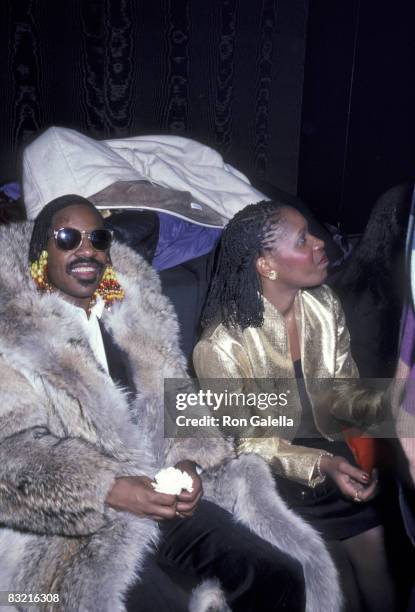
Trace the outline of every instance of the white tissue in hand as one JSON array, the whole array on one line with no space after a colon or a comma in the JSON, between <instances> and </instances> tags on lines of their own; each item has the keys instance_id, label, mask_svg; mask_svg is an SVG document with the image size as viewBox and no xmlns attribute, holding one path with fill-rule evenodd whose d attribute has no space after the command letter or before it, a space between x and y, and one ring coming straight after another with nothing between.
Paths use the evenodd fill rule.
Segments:
<instances>
[{"instance_id":1,"label":"white tissue in hand","mask_svg":"<svg viewBox=\"0 0 415 612\"><path fill-rule=\"evenodd\" d=\"M188 473L173 467L169 467L159 471L155 477L155 482L151 484L157 492L177 495L181 493L182 489L192 492L193 490L193 481L191 477Z\"/></svg>"}]
</instances>

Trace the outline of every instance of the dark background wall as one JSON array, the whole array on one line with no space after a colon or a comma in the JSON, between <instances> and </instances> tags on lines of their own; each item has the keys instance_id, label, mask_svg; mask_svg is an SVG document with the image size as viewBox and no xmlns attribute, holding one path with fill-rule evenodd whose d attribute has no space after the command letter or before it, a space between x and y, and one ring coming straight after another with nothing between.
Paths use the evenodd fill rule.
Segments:
<instances>
[{"instance_id":1,"label":"dark background wall","mask_svg":"<svg viewBox=\"0 0 415 612\"><path fill-rule=\"evenodd\" d=\"M322 218L340 226L343 231L360 231L365 225L375 200L390 186L415 178L415 2L411 0L386 1L382 0L312 0L309 11L298 185L298 193L317 210Z\"/></svg>"},{"instance_id":2,"label":"dark background wall","mask_svg":"<svg viewBox=\"0 0 415 612\"><path fill-rule=\"evenodd\" d=\"M25 143L51 124L75 128L97 139L151 133L170 133L192 137L212 146L265 190L273 185L304 197L319 217L352 232L362 230L375 199L388 187L415 175L415 92L414 88L415 56L413 29L415 9L413 0L386 2L365 0L139 0L1 0L0 9L0 183L18 177L20 152Z\"/></svg>"},{"instance_id":3,"label":"dark background wall","mask_svg":"<svg viewBox=\"0 0 415 612\"><path fill-rule=\"evenodd\" d=\"M290 191L296 191L307 14L307 0L70 0L63 2L40 0L2 0L0 19L0 86L5 95L0 101L2 119L0 129L1 177L15 177L19 149L35 134L51 124L73 127L95 138L121 137L149 133L170 133L195 138L218 149L226 159L247 173L278 184Z\"/></svg>"}]
</instances>

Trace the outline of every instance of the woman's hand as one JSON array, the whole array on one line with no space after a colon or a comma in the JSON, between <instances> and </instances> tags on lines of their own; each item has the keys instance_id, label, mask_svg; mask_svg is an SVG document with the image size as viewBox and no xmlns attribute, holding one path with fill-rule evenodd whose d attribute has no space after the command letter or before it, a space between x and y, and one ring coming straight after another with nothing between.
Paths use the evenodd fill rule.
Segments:
<instances>
[{"instance_id":1,"label":"woman's hand","mask_svg":"<svg viewBox=\"0 0 415 612\"><path fill-rule=\"evenodd\" d=\"M152 485L152 480L146 476L134 476L132 477L126 477L116 478L113 486L107 496L106 501L107 504L117 510L130 512L140 517L149 518L157 520L171 519L175 518L177 511L177 499L175 495L156 492Z\"/></svg>"},{"instance_id":2,"label":"woman's hand","mask_svg":"<svg viewBox=\"0 0 415 612\"><path fill-rule=\"evenodd\" d=\"M378 475L376 470L373 470L371 476L366 472L357 467L352 465L345 459L339 456L323 456L320 461L320 472L330 477L340 490L342 494L356 502L367 502L375 496L377 491Z\"/></svg>"},{"instance_id":3,"label":"woman's hand","mask_svg":"<svg viewBox=\"0 0 415 612\"><path fill-rule=\"evenodd\" d=\"M193 483L193 490L191 493L183 490L177 497L177 514L183 517L188 517L193 514L199 501L203 494L203 489L202 482L196 470L196 465L193 461L185 460L176 464L175 467L186 472L191 476Z\"/></svg>"}]
</instances>

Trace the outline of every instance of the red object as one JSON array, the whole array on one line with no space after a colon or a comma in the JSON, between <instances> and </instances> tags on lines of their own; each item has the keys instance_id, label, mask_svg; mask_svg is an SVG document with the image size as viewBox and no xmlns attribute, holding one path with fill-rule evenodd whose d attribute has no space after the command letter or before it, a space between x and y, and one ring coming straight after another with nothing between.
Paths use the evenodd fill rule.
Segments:
<instances>
[{"instance_id":1,"label":"red object","mask_svg":"<svg viewBox=\"0 0 415 612\"><path fill-rule=\"evenodd\" d=\"M345 435L346 442L352 451L359 466L370 474L377 463L377 450L376 448L377 442L376 438L366 437L358 433L361 433L354 430L351 432L348 430L349 435ZM349 434L353 432L353 436Z\"/></svg>"}]
</instances>

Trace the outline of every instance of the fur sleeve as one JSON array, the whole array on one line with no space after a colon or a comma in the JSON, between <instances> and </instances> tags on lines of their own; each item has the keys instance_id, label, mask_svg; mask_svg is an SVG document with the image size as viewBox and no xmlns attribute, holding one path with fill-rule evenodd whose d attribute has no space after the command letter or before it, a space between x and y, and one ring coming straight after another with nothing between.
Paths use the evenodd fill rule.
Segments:
<instances>
[{"instance_id":1,"label":"fur sleeve","mask_svg":"<svg viewBox=\"0 0 415 612\"><path fill-rule=\"evenodd\" d=\"M98 453L93 447L78 439L59 439L51 435L44 428L36 427L9 437L0 443L0 523L16 529L45 534L74 535L85 535L96 531L105 524L104 500L112 484L115 473L114 462Z\"/></svg>"},{"instance_id":2,"label":"fur sleeve","mask_svg":"<svg viewBox=\"0 0 415 612\"><path fill-rule=\"evenodd\" d=\"M21 374L2 363L2 382L0 390L0 523L9 527L44 534L80 535L94 532L106 523L104 501L115 476L119 475L120 463L102 454L91 444L79 438L59 437L50 433L45 401Z\"/></svg>"},{"instance_id":3,"label":"fur sleeve","mask_svg":"<svg viewBox=\"0 0 415 612\"><path fill-rule=\"evenodd\" d=\"M210 437L202 438L198 437L177 439L171 442L165 461L166 466L173 466L180 461L188 459L195 462L204 469L209 469L218 466L225 461L235 456L233 443L222 437L218 436L216 437Z\"/></svg>"}]
</instances>

